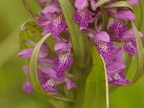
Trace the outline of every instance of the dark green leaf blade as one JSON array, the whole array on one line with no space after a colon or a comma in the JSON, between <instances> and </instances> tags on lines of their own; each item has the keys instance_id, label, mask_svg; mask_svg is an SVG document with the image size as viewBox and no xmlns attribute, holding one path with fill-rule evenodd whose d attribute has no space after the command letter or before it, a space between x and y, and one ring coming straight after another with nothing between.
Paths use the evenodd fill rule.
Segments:
<instances>
[{"instance_id":1,"label":"dark green leaf blade","mask_svg":"<svg viewBox=\"0 0 144 108\"><path fill-rule=\"evenodd\" d=\"M77 63L79 67L83 68L87 67L88 63L89 65L90 55L90 50L89 41L87 35L82 31L80 31L80 29L78 25L78 24L75 23L73 19L73 16L75 11L72 5L69 1L70 0L58 0L61 6L65 19L67 23L68 29L69 29L72 40L72 44L75 58Z\"/></svg>"},{"instance_id":2,"label":"dark green leaf blade","mask_svg":"<svg viewBox=\"0 0 144 108\"><path fill-rule=\"evenodd\" d=\"M92 64L93 66L91 71L87 79L86 84L86 89L85 93L84 104L83 108L104 108L105 105L105 108L109 108L109 103L108 88L108 84L106 70L104 61L96 49L95 45L93 45L92 48L91 52L92 54L92 60L93 64Z\"/></svg>"},{"instance_id":3,"label":"dark green leaf blade","mask_svg":"<svg viewBox=\"0 0 144 108\"><path fill-rule=\"evenodd\" d=\"M142 42L140 37L139 36L137 29L134 23L132 21L132 25L134 32L136 41L137 51L138 52L137 57L138 62L137 63L137 68L136 73L130 84L133 84L137 82L144 74L144 50Z\"/></svg>"},{"instance_id":4,"label":"dark green leaf blade","mask_svg":"<svg viewBox=\"0 0 144 108\"><path fill-rule=\"evenodd\" d=\"M46 93L41 86L39 80L37 72L37 66L38 56L40 48L43 43L50 35L51 34L48 34L42 38L37 44L35 47L30 60L29 67L29 74L28 74L31 86L39 93L44 96L51 99L59 99L65 101L69 101L73 102L73 101L64 97L60 96L56 96Z\"/></svg>"}]
</instances>

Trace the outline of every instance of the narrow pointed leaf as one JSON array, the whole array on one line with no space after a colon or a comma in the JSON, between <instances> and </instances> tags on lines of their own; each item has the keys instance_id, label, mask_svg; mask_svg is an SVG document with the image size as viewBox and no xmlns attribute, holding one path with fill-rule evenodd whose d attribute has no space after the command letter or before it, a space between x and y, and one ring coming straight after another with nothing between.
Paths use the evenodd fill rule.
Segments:
<instances>
[{"instance_id":1,"label":"narrow pointed leaf","mask_svg":"<svg viewBox=\"0 0 144 108\"><path fill-rule=\"evenodd\" d=\"M85 93L84 104L83 108L109 108L109 104L108 89L108 84L106 70L104 61L96 49L95 45L93 45L92 48L91 52L92 54L92 69L87 79L86 84L86 89Z\"/></svg>"},{"instance_id":2,"label":"narrow pointed leaf","mask_svg":"<svg viewBox=\"0 0 144 108\"><path fill-rule=\"evenodd\" d=\"M139 23L138 27L139 32L140 31L143 23L143 8L142 1L140 0L140 17L138 25Z\"/></svg>"},{"instance_id":3,"label":"narrow pointed leaf","mask_svg":"<svg viewBox=\"0 0 144 108\"><path fill-rule=\"evenodd\" d=\"M33 21L29 21L25 23L21 26L21 31L26 30L29 34L31 37L32 39L33 37L33 41L37 42L44 36L41 35L43 31L43 29Z\"/></svg>"},{"instance_id":4,"label":"narrow pointed leaf","mask_svg":"<svg viewBox=\"0 0 144 108\"><path fill-rule=\"evenodd\" d=\"M37 23L36 19L34 18L38 17L38 14L33 10L32 9L29 5L28 2L28 0L22 0L24 6L26 10L29 15L33 20L34 21Z\"/></svg>"},{"instance_id":5,"label":"narrow pointed leaf","mask_svg":"<svg viewBox=\"0 0 144 108\"><path fill-rule=\"evenodd\" d=\"M110 1L111 0L100 0L95 4L94 8L97 8Z\"/></svg>"},{"instance_id":6,"label":"narrow pointed leaf","mask_svg":"<svg viewBox=\"0 0 144 108\"><path fill-rule=\"evenodd\" d=\"M137 30L137 29L134 23L132 21L132 26L134 31L136 42L138 55L137 56L137 60L138 60L137 64L137 68L136 73L130 84L132 84L138 81L144 74L144 50L142 42Z\"/></svg>"},{"instance_id":7,"label":"narrow pointed leaf","mask_svg":"<svg viewBox=\"0 0 144 108\"><path fill-rule=\"evenodd\" d=\"M30 83L33 88L42 95L48 98L53 99L59 99L65 101L73 101L64 97L53 96L44 91L40 84L37 72L37 66L38 56L40 48L43 43L50 35L51 34L48 34L42 38L37 44L35 47L30 60L29 67L29 75L28 73L29 77Z\"/></svg>"},{"instance_id":8,"label":"narrow pointed leaf","mask_svg":"<svg viewBox=\"0 0 144 108\"><path fill-rule=\"evenodd\" d=\"M87 67L88 64L90 59L89 43L87 35L82 31L80 31L80 29L78 25L78 24L75 23L73 19L73 16L75 11L72 5L69 1L70 0L58 0L61 6L65 19L67 23L68 29L69 29L72 40L72 43L74 54L75 57L79 67L83 68Z\"/></svg>"},{"instance_id":9,"label":"narrow pointed leaf","mask_svg":"<svg viewBox=\"0 0 144 108\"><path fill-rule=\"evenodd\" d=\"M102 7L101 6L102 16L102 27L101 31L106 31L109 19L108 16L109 18L108 14L107 9L106 9Z\"/></svg>"},{"instance_id":10,"label":"narrow pointed leaf","mask_svg":"<svg viewBox=\"0 0 144 108\"><path fill-rule=\"evenodd\" d=\"M106 6L105 7L105 8L109 8L120 7L127 7L133 10L132 6L130 4L125 1L119 1L112 3Z\"/></svg>"},{"instance_id":11,"label":"narrow pointed leaf","mask_svg":"<svg viewBox=\"0 0 144 108\"><path fill-rule=\"evenodd\" d=\"M123 72L126 74L128 73L129 67L130 67L133 55L129 54L128 55L125 62L126 67Z\"/></svg>"}]
</instances>

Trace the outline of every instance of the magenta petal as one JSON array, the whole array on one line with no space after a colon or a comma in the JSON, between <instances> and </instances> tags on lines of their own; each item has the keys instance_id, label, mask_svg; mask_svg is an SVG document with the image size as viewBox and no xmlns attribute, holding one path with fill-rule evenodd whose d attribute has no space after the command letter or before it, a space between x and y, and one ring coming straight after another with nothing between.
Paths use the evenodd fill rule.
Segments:
<instances>
[{"instance_id":1,"label":"magenta petal","mask_svg":"<svg viewBox=\"0 0 144 108\"><path fill-rule=\"evenodd\" d=\"M131 5L136 5L140 3L140 0L125 0Z\"/></svg>"},{"instance_id":2,"label":"magenta petal","mask_svg":"<svg viewBox=\"0 0 144 108\"><path fill-rule=\"evenodd\" d=\"M123 20L127 20L134 21L135 20L135 16L133 12L129 10L127 10L121 9L123 10L119 10L116 14L115 17L117 17L119 19Z\"/></svg>"},{"instance_id":3,"label":"magenta petal","mask_svg":"<svg viewBox=\"0 0 144 108\"><path fill-rule=\"evenodd\" d=\"M53 5L55 4L48 6L44 8L43 13L46 14L51 14L56 12L57 13L61 13L61 8L57 5Z\"/></svg>"},{"instance_id":4,"label":"magenta petal","mask_svg":"<svg viewBox=\"0 0 144 108\"><path fill-rule=\"evenodd\" d=\"M48 47L49 46L45 43L43 44L42 45L39 52L39 58L43 58L47 56L49 52Z\"/></svg>"},{"instance_id":5,"label":"magenta petal","mask_svg":"<svg viewBox=\"0 0 144 108\"><path fill-rule=\"evenodd\" d=\"M134 30L133 29L129 29L125 31L122 35L122 40L127 41L132 40L130 39L134 39L135 35L134 37L135 33L134 35ZM143 34L140 32L138 32L139 36L142 37L143 37Z\"/></svg>"},{"instance_id":6,"label":"magenta petal","mask_svg":"<svg viewBox=\"0 0 144 108\"><path fill-rule=\"evenodd\" d=\"M80 27L80 30L84 30L84 31L89 37L93 38L94 36L94 31L92 29L85 27Z\"/></svg>"},{"instance_id":7,"label":"magenta petal","mask_svg":"<svg viewBox=\"0 0 144 108\"><path fill-rule=\"evenodd\" d=\"M23 71L28 75L29 68L27 67L29 66L23 66Z\"/></svg>"},{"instance_id":8,"label":"magenta petal","mask_svg":"<svg viewBox=\"0 0 144 108\"><path fill-rule=\"evenodd\" d=\"M129 41L124 43L126 44L123 46L123 47L125 51L131 54L137 54L136 42L134 41Z\"/></svg>"},{"instance_id":9,"label":"magenta petal","mask_svg":"<svg viewBox=\"0 0 144 108\"><path fill-rule=\"evenodd\" d=\"M100 42L110 42L110 37L108 33L104 31L99 31L101 32L96 33L94 37L94 41L95 43Z\"/></svg>"},{"instance_id":10,"label":"magenta petal","mask_svg":"<svg viewBox=\"0 0 144 108\"><path fill-rule=\"evenodd\" d=\"M124 63L120 62L113 62L109 64L108 64L106 68L107 68L107 72L110 74L114 74L123 69L126 67Z\"/></svg>"},{"instance_id":11,"label":"magenta petal","mask_svg":"<svg viewBox=\"0 0 144 108\"><path fill-rule=\"evenodd\" d=\"M20 57L30 59L32 54L33 50L32 48L28 48L28 49L23 50L17 55Z\"/></svg>"},{"instance_id":12,"label":"magenta petal","mask_svg":"<svg viewBox=\"0 0 144 108\"><path fill-rule=\"evenodd\" d=\"M124 73L122 72L118 72L120 73L117 73L111 77L113 77L113 80L110 82L108 83L113 84L119 86L123 86L129 84L130 82L130 80L127 80Z\"/></svg>"},{"instance_id":13,"label":"magenta petal","mask_svg":"<svg viewBox=\"0 0 144 108\"><path fill-rule=\"evenodd\" d=\"M23 86L23 90L29 93L32 93L34 90L31 86L29 82L30 81L26 81Z\"/></svg>"},{"instance_id":14,"label":"magenta petal","mask_svg":"<svg viewBox=\"0 0 144 108\"><path fill-rule=\"evenodd\" d=\"M113 51L113 61L117 61L122 62L124 57L124 51L122 47L115 47Z\"/></svg>"},{"instance_id":15,"label":"magenta petal","mask_svg":"<svg viewBox=\"0 0 144 108\"><path fill-rule=\"evenodd\" d=\"M56 83L53 79L49 79L44 83L42 85L43 89L47 92L56 92L57 90Z\"/></svg>"},{"instance_id":16,"label":"magenta petal","mask_svg":"<svg viewBox=\"0 0 144 108\"><path fill-rule=\"evenodd\" d=\"M68 78L66 80L67 89L70 90L72 88L76 88L76 86L74 82L72 82L72 80Z\"/></svg>"},{"instance_id":17,"label":"magenta petal","mask_svg":"<svg viewBox=\"0 0 144 108\"><path fill-rule=\"evenodd\" d=\"M55 47L54 45L54 50L58 52L64 51L67 52L71 52L71 48L68 44L63 42L58 42L60 43L56 43Z\"/></svg>"},{"instance_id":18,"label":"magenta petal","mask_svg":"<svg viewBox=\"0 0 144 108\"><path fill-rule=\"evenodd\" d=\"M76 8L80 10L82 10L82 9L87 7L88 5L88 0L76 0L74 5L75 5Z\"/></svg>"},{"instance_id":19,"label":"magenta petal","mask_svg":"<svg viewBox=\"0 0 144 108\"><path fill-rule=\"evenodd\" d=\"M56 71L54 68L50 67L46 68L42 71L47 74L50 78L55 79L57 78Z\"/></svg>"}]
</instances>

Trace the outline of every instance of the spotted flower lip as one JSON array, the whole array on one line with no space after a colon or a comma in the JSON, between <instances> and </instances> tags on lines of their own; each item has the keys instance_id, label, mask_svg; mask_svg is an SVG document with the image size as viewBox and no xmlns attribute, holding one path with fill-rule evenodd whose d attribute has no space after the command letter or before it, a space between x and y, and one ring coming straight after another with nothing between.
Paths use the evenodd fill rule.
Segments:
<instances>
[{"instance_id":1,"label":"spotted flower lip","mask_svg":"<svg viewBox=\"0 0 144 108\"><path fill-rule=\"evenodd\" d=\"M49 81L51 80L53 82L53 84L55 83L56 85L57 83L60 84L60 83L65 83L67 85L67 89L69 90L70 89L77 86L75 85L74 82L73 83L71 79L68 78L69 78L63 75L63 77L60 78L59 77L58 78L56 73L58 72L54 68L50 67L44 69L43 72L46 73L49 76L50 79L48 79L48 81L45 84L43 84L43 87L47 88L48 89L48 87L50 87L51 88L52 86L49 86L48 84L52 84L48 82ZM56 89L56 86L55 86L55 89ZM46 86L47 85L47 86Z\"/></svg>"},{"instance_id":2,"label":"spotted flower lip","mask_svg":"<svg viewBox=\"0 0 144 108\"><path fill-rule=\"evenodd\" d=\"M130 83L131 81L126 79L126 75L121 71L116 74L112 75L112 76L111 78L108 74L108 79L110 84L113 84L117 86L124 86Z\"/></svg>"}]
</instances>

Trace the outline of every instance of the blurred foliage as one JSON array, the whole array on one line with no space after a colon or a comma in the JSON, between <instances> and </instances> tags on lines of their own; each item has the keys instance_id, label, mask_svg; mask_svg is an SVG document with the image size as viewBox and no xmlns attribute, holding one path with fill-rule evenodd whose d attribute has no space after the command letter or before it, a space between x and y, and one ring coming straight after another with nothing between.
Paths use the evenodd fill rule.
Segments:
<instances>
[{"instance_id":1,"label":"blurred foliage","mask_svg":"<svg viewBox=\"0 0 144 108\"><path fill-rule=\"evenodd\" d=\"M21 59L17 57L17 54L19 50L19 28L21 24L30 19L25 10L22 4L22 0L1 0L0 3L0 33L0 108L53 108L48 104L46 99L42 97L37 93L36 92L31 94L26 93L22 90L22 86L24 82L25 82L27 77L23 71L22 72L22 68L23 64ZM110 108L143 108L144 106L144 92L143 94L144 88L144 78L142 78L139 82L131 86L121 87L120 87L113 93L110 96ZM134 76L134 72L136 69L136 60L134 60L132 64L128 74L128 78L132 78ZM136 24L138 24L140 13L139 8L137 5L135 8L135 12L137 16ZM144 35L144 24L142 24L142 32ZM37 8L36 5L33 7Z\"/></svg>"}]
</instances>

